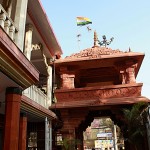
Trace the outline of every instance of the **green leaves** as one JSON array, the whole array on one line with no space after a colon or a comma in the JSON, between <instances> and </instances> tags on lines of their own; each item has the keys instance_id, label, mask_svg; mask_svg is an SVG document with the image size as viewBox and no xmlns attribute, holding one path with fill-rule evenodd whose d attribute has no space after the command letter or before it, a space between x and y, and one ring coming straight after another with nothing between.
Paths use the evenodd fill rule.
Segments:
<instances>
[{"instance_id":1,"label":"green leaves","mask_svg":"<svg viewBox=\"0 0 150 150\"><path fill-rule=\"evenodd\" d=\"M124 116L127 126L128 141L133 144L137 146L135 147L139 147L139 139L140 141L142 137L143 138L146 132L145 126L144 119L146 116L143 115L145 111L148 106L148 103L143 102L139 102L139 103L133 105L132 108L128 109L123 109L123 112Z\"/></svg>"},{"instance_id":2,"label":"green leaves","mask_svg":"<svg viewBox=\"0 0 150 150\"><path fill-rule=\"evenodd\" d=\"M70 140L66 138L64 138L62 142L62 146L63 150L75 150L75 147L76 145L81 143L82 142L78 139L72 139Z\"/></svg>"}]
</instances>

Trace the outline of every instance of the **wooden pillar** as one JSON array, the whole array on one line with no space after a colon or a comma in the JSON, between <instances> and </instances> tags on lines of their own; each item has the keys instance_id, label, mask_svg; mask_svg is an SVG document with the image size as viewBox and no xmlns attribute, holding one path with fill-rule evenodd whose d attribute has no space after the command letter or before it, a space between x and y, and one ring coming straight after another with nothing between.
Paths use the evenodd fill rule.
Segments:
<instances>
[{"instance_id":1,"label":"wooden pillar","mask_svg":"<svg viewBox=\"0 0 150 150\"><path fill-rule=\"evenodd\" d=\"M136 63L133 61L128 61L127 63L126 61L127 70L126 68L127 78L127 83L136 83L135 72L136 66L137 68L137 63Z\"/></svg>"},{"instance_id":2,"label":"wooden pillar","mask_svg":"<svg viewBox=\"0 0 150 150\"><path fill-rule=\"evenodd\" d=\"M61 77L61 88L64 89L70 89L75 88L74 81L75 77L75 73L70 71L68 71L66 67L62 67L61 69L60 67Z\"/></svg>"},{"instance_id":3,"label":"wooden pillar","mask_svg":"<svg viewBox=\"0 0 150 150\"><path fill-rule=\"evenodd\" d=\"M133 65L126 70L127 74L127 79L128 79L127 83L136 83L135 74L135 66L137 65Z\"/></svg>"},{"instance_id":4,"label":"wooden pillar","mask_svg":"<svg viewBox=\"0 0 150 150\"><path fill-rule=\"evenodd\" d=\"M26 146L27 132L27 118L25 114L21 114L20 119L19 134L19 150L26 150Z\"/></svg>"},{"instance_id":5,"label":"wooden pillar","mask_svg":"<svg viewBox=\"0 0 150 150\"><path fill-rule=\"evenodd\" d=\"M116 65L116 69L119 71L122 82L122 84L125 84L136 83L136 79L135 72L137 67L137 63L132 60L132 61L123 62L119 62L115 63L118 65Z\"/></svg>"},{"instance_id":6,"label":"wooden pillar","mask_svg":"<svg viewBox=\"0 0 150 150\"><path fill-rule=\"evenodd\" d=\"M5 124L4 141L4 146L3 150L18 150L19 131L19 125L20 111L20 107L22 91L20 88L16 87L8 87L6 90L6 100L5 117Z\"/></svg>"}]
</instances>

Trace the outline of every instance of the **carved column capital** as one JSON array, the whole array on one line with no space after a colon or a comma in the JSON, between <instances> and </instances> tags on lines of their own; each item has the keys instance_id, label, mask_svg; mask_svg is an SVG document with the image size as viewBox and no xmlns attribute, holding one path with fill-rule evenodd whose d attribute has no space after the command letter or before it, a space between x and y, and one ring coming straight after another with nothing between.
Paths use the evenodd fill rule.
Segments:
<instances>
[{"instance_id":1,"label":"carved column capital","mask_svg":"<svg viewBox=\"0 0 150 150\"><path fill-rule=\"evenodd\" d=\"M41 50L43 47L41 43L37 44L32 44L32 50Z\"/></svg>"}]
</instances>

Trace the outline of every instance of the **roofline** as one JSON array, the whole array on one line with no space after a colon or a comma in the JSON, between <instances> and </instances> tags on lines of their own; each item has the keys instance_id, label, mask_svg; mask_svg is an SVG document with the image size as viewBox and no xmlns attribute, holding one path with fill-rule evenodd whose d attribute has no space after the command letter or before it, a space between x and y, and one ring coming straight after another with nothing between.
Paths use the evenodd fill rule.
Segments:
<instances>
[{"instance_id":1,"label":"roofline","mask_svg":"<svg viewBox=\"0 0 150 150\"><path fill-rule=\"evenodd\" d=\"M78 57L80 58L74 57L70 57L62 59L59 59L55 61L56 64L67 63L79 62L86 61L96 60L103 59L113 59L125 57L133 57L140 56L144 58L145 54L146 53L132 52L128 52L130 53L126 53L111 55L101 55L100 57L94 58L89 59L89 57Z\"/></svg>"},{"instance_id":2,"label":"roofline","mask_svg":"<svg viewBox=\"0 0 150 150\"><path fill-rule=\"evenodd\" d=\"M50 22L46 14L46 12L40 0L38 0L39 3L42 9L43 13L44 13L49 26L52 31L53 34L59 46L60 46L60 45L55 35L54 31ZM61 51L63 54L62 50L61 48Z\"/></svg>"},{"instance_id":3,"label":"roofline","mask_svg":"<svg viewBox=\"0 0 150 150\"><path fill-rule=\"evenodd\" d=\"M37 21L35 20L39 18L35 18L37 17L32 13L34 12L30 10L30 6L29 4L28 8L29 6L28 13L35 25L38 31L46 45L50 52L52 56L58 55L62 55L63 53L59 43L55 35L52 27L48 18L40 0L36 1L38 2L39 6L41 9L39 9L40 12L45 21L44 23L45 23L49 30L51 35L51 37L53 37L52 41L53 43L53 48L49 45L49 41L48 40L46 36L45 38L45 34L42 31L40 27L41 26L39 22L41 21L39 20ZM49 39L51 39L50 36L49 34Z\"/></svg>"}]
</instances>

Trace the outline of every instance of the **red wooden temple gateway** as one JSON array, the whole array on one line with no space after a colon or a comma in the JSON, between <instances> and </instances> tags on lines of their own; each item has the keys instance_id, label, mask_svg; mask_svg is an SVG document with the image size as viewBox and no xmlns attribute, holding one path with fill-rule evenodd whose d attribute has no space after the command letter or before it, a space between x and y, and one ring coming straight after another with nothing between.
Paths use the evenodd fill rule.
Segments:
<instances>
[{"instance_id":1,"label":"red wooden temple gateway","mask_svg":"<svg viewBox=\"0 0 150 150\"><path fill-rule=\"evenodd\" d=\"M112 50L111 48L103 47L98 46L97 41L97 36L95 31L94 33L94 45L92 48L88 48L78 53L72 55L63 59L59 59L55 61L56 76L58 87L55 91L57 102L50 107L50 110L54 108L59 112L59 116L63 123L62 127L58 130L64 137L73 138L77 138L83 140L83 131L88 127L95 117L106 116L110 116L115 123L120 124L123 123L123 119L121 115L121 110L125 107L141 101L149 101L146 97L141 96L142 83L136 83L136 78L142 62L144 55L143 53L131 52L131 50L125 52L118 50ZM77 148L83 150L83 145Z\"/></svg>"}]
</instances>

